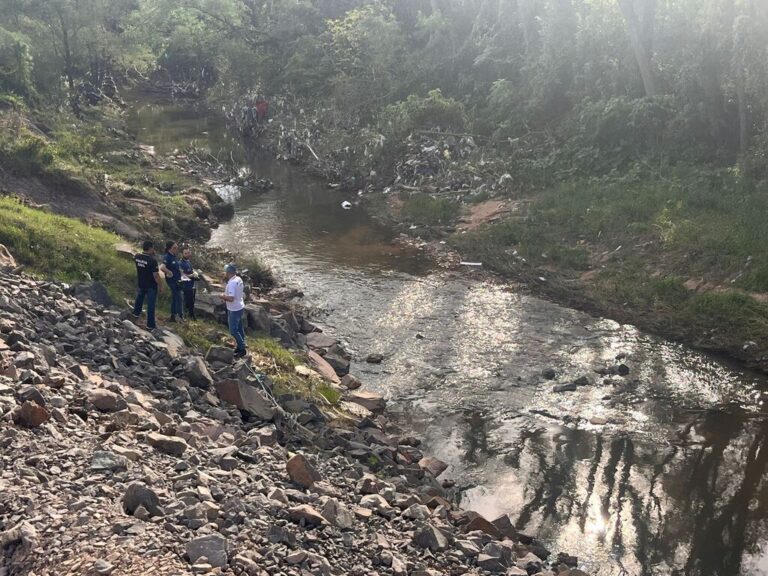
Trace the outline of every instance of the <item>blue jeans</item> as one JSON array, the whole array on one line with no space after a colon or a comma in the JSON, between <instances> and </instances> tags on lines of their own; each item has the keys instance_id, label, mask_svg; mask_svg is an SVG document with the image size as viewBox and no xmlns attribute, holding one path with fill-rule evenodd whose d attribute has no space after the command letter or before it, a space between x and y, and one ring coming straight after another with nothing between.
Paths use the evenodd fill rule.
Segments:
<instances>
[{"instance_id":1,"label":"blue jeans","mask_svg":"<svg viewBox=\"0 0 768 576\"><path fill-rule=\"evenodd\" d=\"M134 307L133 314L138 317L142 311L145 299L147 303L147 328L152 329L156 328L155 312L157 299L157 288L152 288L146 289L140 288L138 291Z\"/></svg>"},{"instance_id":2,"label":"blue jeans","mask_svg":"<svg viewBox=\"0 0 768 576\"><path fill-rule=\"evenodd\" d=\"M167 282L171 293L171 317L176 318L183 318L183 298L182 289L179 283Z\"/></svg>"},{"instance_id":3,"label":"blue jeans","mask_svg":"<svg viewBox=\"0 0 768 576\"><path fill-rule=\"evenodd\" d=\"M237 311L228 311L228 323L230 334L235 338L237 347L236 346L236 351L241 352L245 352L245 335L243 325L243 314L244 310Z\"/></svg>"}]
</instances>

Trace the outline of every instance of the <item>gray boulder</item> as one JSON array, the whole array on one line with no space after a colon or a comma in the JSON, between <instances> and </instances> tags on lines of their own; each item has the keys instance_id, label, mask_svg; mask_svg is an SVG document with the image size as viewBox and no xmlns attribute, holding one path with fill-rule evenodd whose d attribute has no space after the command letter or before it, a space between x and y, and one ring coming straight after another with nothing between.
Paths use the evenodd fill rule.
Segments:
<instances>
[{"instance_id":1,"label":"gray boulder","mask_svg":"<svg viewBox=\"0 0 768 576\"><path fill-rule=\"evenodd\" d=\"M212 535L203 536L187 542L186 547L186 554L192 564L196 564L199 559L205 557L209 565L214 568L222 568L228 565L228 543L226 538L217 534Z\"/></svg>"},{"instance_id":2,"label":"gray boulder","mask_svg":"<svg viewBox=\"0 0 768 576\"><path fill-rule=\"evenodd\" d=\"M202 357L196 356L192 356L187 361L185 369L186 378L193 387L208 389L212 387L214 383L213 379Z\"/></svg>"}]
</instances>

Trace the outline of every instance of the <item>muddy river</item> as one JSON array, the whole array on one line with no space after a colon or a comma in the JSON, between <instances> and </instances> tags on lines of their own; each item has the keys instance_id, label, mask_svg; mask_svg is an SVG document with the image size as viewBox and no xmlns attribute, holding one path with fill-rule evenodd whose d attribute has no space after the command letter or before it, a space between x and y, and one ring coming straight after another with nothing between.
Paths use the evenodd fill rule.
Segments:
<instances>
[{"instance_id":1,"label":"muddy river","mask_svg":"<svg viewBox=\"0 0 768 576\"><path fill-rule=\"evenodd\" d=\"M445 475L462 487L463 504L491 518L508 512L519 529L536 535L554 550L565 550L580 557L590 572L600 575L768 575L768 414L757 399L767 389L765 377L607 319L594 317L472 277L472 273L440 271L418 252L404 250L393 242L394 233L376 224L358 205L347 211L340 205L355 198L334 191L291 166L262 154L243 161L259 178L271 178L276 188L266 195L245 195L236 201L236 218L215 230L211 243L241 254L255 254L271 266L284 282L301 288L325 330L342 339L356 358L352 369L369 387L387 395L395 421L424 440L424 450L451 464ZM216 115L193 107L143 103L132 108L129 123L140 141L164 153L196 143L220 157L242 158L239 144ZM631 369L628 377L601 378L593 370L623 362ZM552 392L553 384L570 382L584 375L591 383L572 392ZM381 366L363 362L369 352L386 356ZM542 370L555 368L556 381L544 380Z\"/></svg>"}]
</instances>

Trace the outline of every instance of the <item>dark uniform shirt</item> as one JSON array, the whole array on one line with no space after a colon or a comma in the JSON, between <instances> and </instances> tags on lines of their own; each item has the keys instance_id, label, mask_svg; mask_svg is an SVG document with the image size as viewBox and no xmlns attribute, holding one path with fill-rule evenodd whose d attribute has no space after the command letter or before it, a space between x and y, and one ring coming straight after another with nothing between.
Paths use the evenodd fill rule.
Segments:
<instances>
[{"instance_id":1,"label":"dark uniform shirt","mask_svg":"<svg viewBox=\"0 0 768 576\"><path fill-rule=\"evenodd\" d=\"M174 255L169 252L165 253L164 263L165 267L168 271L172 273L172 277L166 279L169 285L176 285L181 279L181 272L178 260Z\"/></svg>"},{"instance_id":2,"label":"dark uniform shirt","mask_svg":"<svg viewBox=\"0 0 768 576\"><path fill-rule=\"evenodd\" d=\"M150 289L157 289L157 283L155 279L154 274L158 272L158 262L151 254L140 253L135 255L134 259L136 265L138 285L139 289L145 290Z\"/></svg>"},{"instance_id":3,"label":"dark uniform shirt","mask_svg":"<svg viewBox=\"0 0 768 576\"><path fill-rule=\"evenodd\" d=\"M194 270L190 260L182 258L179 262L179 266L182 273L189 277L189 280L182 281L182 287L186 290L193 289L195 284L195 280L193 276Z\"/></svg>"}]
</instances>

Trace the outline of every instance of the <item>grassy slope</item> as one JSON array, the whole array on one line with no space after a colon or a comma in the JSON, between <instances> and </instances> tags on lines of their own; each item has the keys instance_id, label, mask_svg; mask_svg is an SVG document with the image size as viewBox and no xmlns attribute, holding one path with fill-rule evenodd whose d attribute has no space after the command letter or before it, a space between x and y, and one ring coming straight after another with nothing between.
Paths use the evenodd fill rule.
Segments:
<instances>
[{"instance_id":1,"label":"grassy slope","mask_svg":"<svg viewBox=\"0 0 768 576\"><path fill-rule=\"evenodd\" d=\"M559 298L576 299L623 320L707 348L725 351L732 355L767 367L762 357L768 354L768 308L761 293L768 291L768 196L765 185L743 184L730 171L686 170L656 179L640 175L589 180L560 185L533 196L524 217L506 220L470 234L454 237L454 244L463 252L504 274L519 276L541 274L549 280L544 290Z\"/></svg>"},{"instance_id":2,"label":"grassy slope","mask_svg":"<svg viewBox=\"0 0 768 576\"><path fill-rule=\"evenodd\" d=\"M69 282L86 280L89 276L93 279L103 282L115 297L132 290L135 283L133 263L119 256L113 247L122 240L117 235L98 228L91 227L77 220L26 207L14 199L5 197L0 199L0 244L6 245L19 263L26 265L29 271L47 278L55 278Z\"/></svg>"},{"instance_id":3,"label":"grassy slope","mask_svg":"<svg viewBox=\"0 0 768 576\"><path fill-rule=\"evenodd\" d=\"M95 221L123 223L128 226L112 226L123 231L132 230L134 236L150 236L159 241L169 237L181 240L207 238L209 231L206 225L198 219L193 209L181 193L186 189L200 186L196 179L154 161L136 149L136 143L124 132L121 111L107 106L91 109L83 120L48 110L34 111L18 106L0 111L0 174L11 182L8 191L52 207L58 212ZM211 201L215 198L206 188L202 188ZM44 136L38 128L42 126L47 131Z\"/></svg>"}]
</instances>

